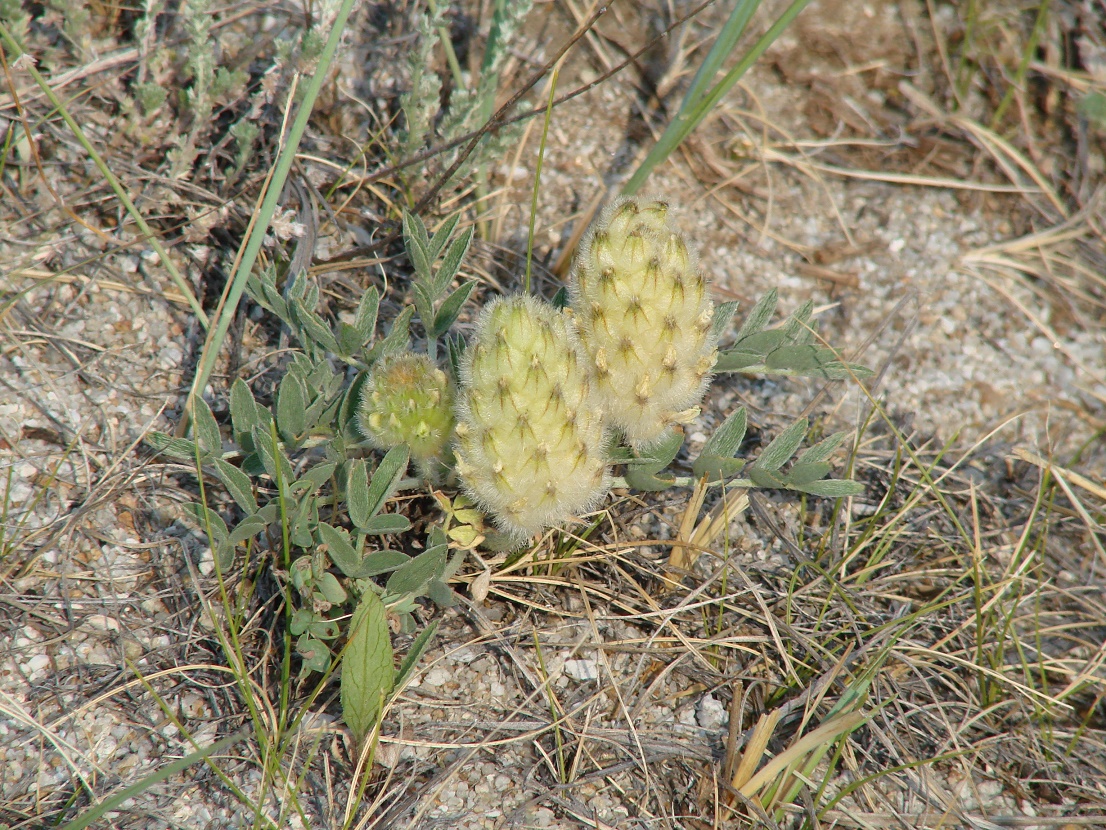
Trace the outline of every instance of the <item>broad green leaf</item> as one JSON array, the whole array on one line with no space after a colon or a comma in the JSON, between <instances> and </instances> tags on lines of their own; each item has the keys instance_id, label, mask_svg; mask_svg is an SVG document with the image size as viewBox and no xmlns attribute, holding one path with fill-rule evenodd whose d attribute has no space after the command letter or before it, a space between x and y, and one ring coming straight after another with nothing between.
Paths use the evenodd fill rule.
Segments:
<instances>
[{"instance_id":1,"label":"broad green leaf","mask_svg":"<svg viewBox=\"0 0 1106 830\"><path fill-rule=\"evenodd\" d=\"M306 428L305 410L307 405L307 393L302 381L294 372L287 372L281 382L278 389L276 409L277 425L281 435L286 441L293 442L302 436Z\"/></svg>"},{"instance_id":2,"label":"broad green leaf","mask_svg":"<svg viewBox=\"0 0 1106 830\"><path fill-rule=\"evenodd\" d=\"M227 526L223 519L213 510L199 503L184 503L183 508L190 513L193 518L202 529L209 534L209 541L214 548L226 541L229 535Z\"/></svg>"},{"instance_id":3,"label":"broad green leaf","mask_svg":"<svg viewBox=\"0 0 1106 830\"><path fill-rule=\"evenodd\" d=\"M363 340L359 331L356 327L343 321L339 321L336 328L337 332L336 338L339 348L339 354L344 358L348 358L352 356L360 349L363 344Z\"/></svg>"},{"instance_id":4,"label":"broad green leaf","mask_svg":"<svg viewBox=\"0 0 1106 830\"><path fill-rule=\"evenodd\" d=\"M714 456L700 455L693 464L693 471L696 478L707 476L709 482L717 482L735 477L745 468L747 461L740 459Z\"/></svg>"},{"instance_id":5,"label":"broad green leaf","mask_svg":"<svg viewBox=\"0 0 1106 830\"><path fill-rule=\"evenodd\" d=\"M335 354L339 352L338 344L328 325L324 322L322 318L301 302L296 302L293 306L297 320L308 340L304 345L315 345L324 350Z\"/></svg>"},{"instance_id":6,"label":"broad green leaf","mask_svg":"<svg viewBox=\"0 0 1106 830\"><path fill-rule=\"evenodd\" d=\"M842 431L831 435L806 450L796 458L796 466L823 461L829 457L845 439L849 433Z\"/></svg>"},{"instance_id":7,"label":"broad green leaf","mask_svg":"<svg viewBox=\"0 0 1106 830\"><path fill-rule=\"evenodd\" d=\"M325 673L330 667L331 652L328 646L323 642L306 633L297 640L296 651L301 657L303 661L301 672L301 678L312 672Z\"/></svg>"},{"instance_id":8,"label":"broad green leaf","mask_svg":"<svg viewBox=\"0 0 1106 830\"><path fill-rule=\"evenodd\" d=\"M354 325L361 337L362 345L367 345L373 337L379 308L380 295L375 287L370 287L363 296L356 313Z\"/></svg>"},{"instance_id":9,"label":"broad green leaf","mask_svg":"<svg viewBox=\"0 0 1106 830\"><path fill-rule=\"evenodd\" d=\"M860 482L850 480L828 479L809 483L793 488L812 495L830 498L837 498L864 494L866 487Z\"/></svg>"},{"instance_id":10,"label":"broad green leaf","mask_svg":"<svg viewBox=\"0 0 1106 830\"><path fill-rule=\"evenodd\" d=\"M367 578L395 570L410 561L411 557L399 551L385 549L369 553L363 558L354 578Z\"/></svg>"},{"instance_id":11,"label":"broad green leaf","mask_svg":"<svg viewBox=\"0 0 1106 830\"><path fill-rule=\"evenodd\" d=\"M747 475L757 487L780 489L786 489L787 486L784 477L776 471L770 471L754 466L747 469Z\"/></svg>"},{"instance_id":12,"label":"broad green leaf","mask_svg":"<svg viewBox=\"0 0 1106 830\"><path fill-rule=\"evenodd\" d=\"M444 571L446 565L447 545L439 544L430 547L422 553L411 559L392 574L387 583L387 595L399 597L410 595L419 596L433 579L440 578Z\"/></svg>"},{"instance_id":13,"label":"broad green leaf","mask_svg":"<svg viewBox=\"0 0 1106 830\"><path fill-rule=\"evenodd\" d=\"M801 418L792 424L783 431L766 447L758 458L754 466L757 470L773 472L777 470L793 456L802 442L809 428L809 421L805 418Z\"/></svg>"},{"instance_id":14,"label":"broad green leaf","mask_svg":"<svg viewBox=\"0 0 1106 830\"><path fill-rule=\"evenodd\" d=\"M194 396L190 398L192 402L192 424L193 438L206 453L221 456L222 452L222 439L219 427L209 407L202 397Z\"/></svg>"},{"instance_id":15,"label":"broad green leaf","mask_svg":"<svg viewBox=\"0 0 1106 830\"><path fill-rule=\"evenodd\" d=\"M376 342L365 356L366 362L371 364L384 355L400 351L406 347L409 337L409 326L415 311L414 306L406 306L395 319L389 332L383 339Z\"/></svg>"},{"instance_id":16,"label":"broad green leaf","mask_svg":"<svg viewBox=\"0 0 1106 830\"><path fill-rule=\"evenodd\" d=\"M737 335L735 343L740 345L744 339L763 330L771 319L777 305L778 295L776 289L771 289L759 300L743 323Z\"/></svg>"},{"instance_id":17,"label":"broad green leaf","mask_svg":"<svg viewBox=\"0 0 1106 830\"><path fill-rule=\"evenodd\" d=\"M754 353L763 356L783 346L787 341L787 336L785 332L779 329L765 330L752 335L739 342L737 346L741 351Z\"/></svg>"},{"instance_id":18,"label":"broad green leaf","mask_svg":"<svg viewBox=\"0 0 1106 830\"><path fill-rule=\"evenodd\" d=\"M806 375L835 379L848 375L832 350L814 345L784 345L767 355L764 362L769 369L778 370L787 370Z\"/></svg>"},{"instance_id":19,"label":"broad green leaf","mask_svg":"<svg viewBox=\"0 0 1106 830\"><path fill-rule=\"evenodd\" d=\"M336 462L329 461L319 463L305 471L294 483L290 489L296 495L316 491L328 482L333 475L337 466Z\"/></svg>"},{"instance_id":20,"label":"broad green leaf","mask_svg":"<svg viewBox=\"0 0 1106 830\"><path fill-rule=\"evenodd\" d=\"M291 464L280 445L268 431L260 427L254 429L253 436L255 449L261 461L265 471L275 483L278 479L278 471L283 486L287 487L293 480L293 472Z\"/></svg>"},{"instance_id":21,"label":"broad green leaf","mask_svg":"<svg viewBox=\"0 0 1106 830\"><path fill-rule=\"evenodd\" d=\"M732 372L745 370L749 367L761 364L763 360L763 355L739 349L732 349L720 353L714 367L714 372Z\"/></svg>"},{"instance_id":22,"label":"broad green leaf","mask_svg":"<svg viewBox=\"0 0 1106 830\"><path fill-rule=\"evenodd\" d=\"M456 603L456 597L453 592L443 580L439 579L435 579L430 582L427 588L427 596L440 608L444 609L453 607Z\"/></svg>"},{"instance_id":23,"label":"broad green leaf","mask_svg":"<svg viewBox=\"0 0 1106 830\"><path fill-rule=\"evenodd\" d=\"M802 345L808 343L812 336L810 320L813 310L814 304L812 300L808 300L785 321L782 330L786 334L787 342Z\"/></svg>"},{"instance_id":24,"label":"broad green leaf","mask_svg":"<svg viewBox=\"0 0 1106 830\"><path fill-rule=\"evenodd\" d=\"M714 432L703 448L700 456L708 456L726 458L731 458L735 455L744 439L747 429L747 412L745 407L740 407L732 413L725 420Z\"/></svg>"},{"instance_id":25,"label":"broad green leaf","mask_svg":"<svg viewBox=\"0 0 1106 830\"><path fill-rule=\"evenodd\" d=\"M423 283L419 282L413 286L413 296L415 308L421 322L425 330L429 333L433 328L435 316L434 313L434 302L429 290Z\"/></svg>"},{"instance_id":26,"label":"broad green leaf","mask_svg":"<svg viewBox=\"0 0 1106 830\"><path fill-rule=\"evenodd\" d=\"M367 440L366 436L362 434L358 421L357 416L361 401L361 394L368 377L368 372L360 372L353 380L344 394L340 405L339 416L339 424L342 434L346 439L356 443L361 443Z\"/></svg>"},{"instance_id":27,"label":"broad green leaf","mask_svg":"<svg viewBox=\"0 0 1106 830\"><path fill-rule=\"evenodd\" d=\"M177 438L161 432L151 431L145 439L154 452L184 461L195 462L196 456L196 444L189 439Z\"/></svg>"},{"instance_id":28,"label":"broad green leaf","mask_svg":"<svg viewBox=\"0 0 1106 830\"><path fill-rule=\"evenodd\" d=\"M462 285L448 296L442 304L433 322L432 329L432 336L439 337L449 330L457 318L463 306L477 285L473 280Z\"/></svg>"},{"instance_id":29,"label":"broad green leaf","mask_svg":"<svg viewBox=\"0 0 1106 830\"><path fill-rule=\"evenodd\" d=\"M786 482L789 487L799 487L825 478L833 467L827 462L808 462L802 464L796 463L787 473Z\"/></svg>"},{"instance_id":30,"label":"broad green leaf","mask_svg":"<svg viewBox=\"0 0 1106 830\"><path fill-rule=\"evenodd\" d=\"M358 529L368 535L376 535L401 533L411 529L411 523L406 517L400 514L383 513L372 517L362 526Z\"/></svg>"},{"instance_id":31,"label":"broad green leaf","mask_svg":"<svg viewBox=\"0 0 1106 830\"><path fill-rule=\"evenodd\" d=\"M347 532L323 522L319 522L317 529L319 541L326 546L329 557L340 570L347 576L351 578L361 578L359 570L362 562L362 554L351 545Z\"/></svg>"},{"instance_id":32,"label":"broad green leaf","mask_svg":"<svg viewBox=\"0 0 1106 830\"><path fill-rule=\"evenodd\" d=\"M404 657L396 674L395 687L402 687L406 682L426 651L429 647L432 639L437 630L441 619L435 619L415 637L407 653Z\"/></svg>"},{"instance_id":33,"label":"broad green leaf","mask_svg":"<svg viewBox=\"0 0 1106 830\"><path fill-rule=\"evenodd\" d=\"M712 320L711 331L712 337L717 338L721 336L725 331L733 317L739 305L736 301L720 303L716 308Z\"/></svg>"},{"instance_id":34,"label":"broad green leaf","mask_svg":"<svg viewBox=\"0 0 1106 830\"><path fill-rule=\"evenodd\" d=\"M409 448L405 445L399 445L389 450L379 464L373 475L367 494L367 507L369 516L376 515L395 491L406 472L409 460Z\"/></svg>"},{"instance_id":35,"label":"broad green leaf","mask_svg":"<svg viewBox=\"0 0 1106 830\"><path fill-rule=\"evenodd\" d=\"M221 458L213 459L215 473L235 501L244 512L253 513L257 511L258 507L253 491L252 484L248 476L238 468Z\"/></svg>"},{"instance_id":36,"label":"broad green leaf","mask_svg":"<svg viewBox=\"0 0 1106 830\"><path fill-rule=\"evenodd\" d=\"M230 392L230 408L233 428L236 435L249 435L254 427L262 425L257 412L258 406L247 384L239 377L232 385Z\"/></svg>"},{"instance_id":37,"label":"broad green leaf","mask_svg":"<svg viewBox=\"0 0 1106 830\"><path fill-rule=\"evenodd\" d=\"M305 608L300 608L295 611L289 623L289 630L292 635L298 637L306 632L311 624L316 620L317 616L313 611Z\"/></svg>"},{"instance_id":38,"label":"broad green leaf","mask_svg":"<svg viewBox=\"0 0 1106 830\"><path fill-rule=\"evenodd\" d=\"M337 605L345 602L347 598L347 594L333 574L329 572L324 572L316 583L317 590L321 593L325 600L333 605Z\"/></svg>"},{"instance_id":39,"label":"broad green leaf","mask_svg":"<svg viewBox=\"0 0 1106 830\"><path fill-rule=\"evenodd\" d=\"M658 476L651 472L641 470L637 468L627 469L624 477L627 483L631 488L645 492L659 492L667 489L674 485L675 481L672 476Z\"/></svg>"},{"instance_id":40,"label":"broad green leaf","mask_svg":"<svg viewBox=\"0 0 1106 830\"><path fill-rule=\"evenodd\" d=\"M430 240L425 225L419 216L405 211L402 219L402 223L405 247L419 278L423 278L429 275L429 263L428 259Z\"/></svg>"},{"instance_id":41,"label":"broad green leaf","mask_svg":"<svg viewBox=\"0 0 1106 830\"><path fill-rule=\"evenodd\" d=\"M457 274L473 238L474 228L470 226L450 244L440 267L434 278L435 287L439 296L449 286Z\"/></svg>"},{"instance_id":42,"label":"broad green leaf","mask_svg":"<svg viewBox=\"0 0 1106 830\"><path fill-rule=\"evenodd\" d=\"M366 463L364 459L356 459L350 463L347 478L347 501L350 520L356 528L363 528L373 516L369 501L369 482Z\"/></svg>"},{"instance_id":43,"label":"broad green leaf","mask_svg":"<svg viewBox=\"0 0 1106 830\"><path fill-rule=\"evenodd\" d=\"M249 516L242 520L229 534L227 542L232 545L237 545L250 539L262 532L266 528L267 524L255 516Z\"/></svg>"},{"instance_id":44,"label":"broad green leaf","mask_svg":"<svg viewBox=\"0 0 1106 830\"><path fill-rule=\"evenodd\" d=\"M308 631L310 635L324 641L336 639L341 633L341 628L337 620L321 618L310 624Z\"/></svg>"},{"instance_id":45,"label":"broad green leaf","mask_svg":"<svg viewBox=\"0 0 1106 830\"><path fill-rule=\"evenodd\" d=\"M671 429L664 436L661 441L645 450L635 453L634 460L630 461L628 465L630 469L626 472L643 473L656 473L668 466L677 455L684 442L684 434L681 430Z\"/></svg>"},{"instance_id":46,"label":"broad green leaf","mask_svg":"<svg viewBox=\"0 0 1106 830\"><path fill-rule=\"evenodd\" d=\"M426 246L426 248L432 260L436 259L441 253L447 243L452 236L458 224L461 217L460 211L452 215L445 220L431 238Z\"/></svg>"},{"instance_id":47,"label":"broad green leaf","mask_svg":"<svg viewBox=\"0 0 1106 830\"><path fill-rule=\"evenodd\" d=\"M395 672L386 608L374 592L367 590L350 623L348 643L343 653L340 687L340 695L343 719L353 732L357 741L362 741L375 724L384 702L393 687Z\"/></svg>"}]
</instances>

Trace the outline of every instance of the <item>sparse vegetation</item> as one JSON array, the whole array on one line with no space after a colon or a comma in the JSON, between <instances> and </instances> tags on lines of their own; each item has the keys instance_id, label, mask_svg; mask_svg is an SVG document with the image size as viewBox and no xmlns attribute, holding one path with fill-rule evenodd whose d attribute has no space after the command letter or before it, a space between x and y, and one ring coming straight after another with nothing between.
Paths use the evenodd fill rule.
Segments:
<instances>
[{"instance_id":1,"label":"sparse vegetation","mask_svg":"<svg viewBox=\"0 0 1106 830\"><path fill-rule=\"evenodd\" d=\"M1106 635L1103 442L1101 183L1105 45L1080 6L901 3L892 14L909 34L862 56L850 44L851 10L737 1L722 8L505 2L222 7L200 0L123 9L90 2L28 8L0 0L1 384L11 400L0 404L0 632L0 826L463 827L495 822L565 826L766 827L1106 824ZM985 329L956 357L915 341L919 328L957 337L978 320L966 287L951 319L889 293L870 332L848 317L874 287L914 279L899 239L877 266L863 212L903 190L959 193L959 211L985 225L948 265L1003 299L1043 347ZM973 423L935 399L904 414L902 380L937 362L989 420ZM1025 401L1007 405L977 354L983 339L1026 370ZM807 121L787 124L761 90L796 95ZM1047 422L1031 410L1041 387L1056 387ZM748 270L752 251L786 278Z\"/></svg>"}]
</instances>

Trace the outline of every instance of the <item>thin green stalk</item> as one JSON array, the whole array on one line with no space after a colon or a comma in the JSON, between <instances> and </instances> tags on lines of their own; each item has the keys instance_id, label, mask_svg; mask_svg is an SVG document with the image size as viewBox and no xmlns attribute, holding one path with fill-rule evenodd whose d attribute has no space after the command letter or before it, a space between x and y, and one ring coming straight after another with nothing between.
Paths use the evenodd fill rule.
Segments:
<instances>
[{"instance_id":1,"label":"thin green stalk","mask_svg":"<svg viewBox=\"0 0 1106 830\"><path fill-rule=\"evenodd\" d=\"M1029 41L1024 50L1013 80L1003 97L991 120L990 129L996 131L1006 111L1013 99L1015 91L1023 87L1029 64L1036 52L1037 46L1047 22L1047 16L1052 0L1042 0L1030 37Z\"/></svg>"},{"instance_id":2,"label":"thin green stalk","mask_svg":"<svg viewBox=\"0 0 1106 830\"><path fill-rule=\"evenodd\" d=\"M185 298L194 313L204 327L208 328L209 320L189 285L174 264L155 233L149 226L119 181L48 83L35 66L32 56L24 52L6 27L0 22L0 36L16 56L17 60L26 56L20 65L29 72L44 94L61 116L67 125L109 184L113 191L141 232L143 240L149 243L160 258L175 285Z\"/></svg>"},{"instance_id":3,"label":"thin green stalk","mask_svg":"<svg viewBox=\"0 0 1106 830\"><path fill-rule=\"evenodd\" d=\"M629 196L637 192L656 166L666 160L707 115L805 7L810 0L794 0L791 4L770 28L709 92L703 92L708 80L697 75L676 117L671 120L660 138L631 177L623 187L623 194ZM748 20L742 5L742 13L732 14L719 37L721 43L736 42ZM708 61L721 63L721 56L708 55ZM697 97L691 96L693 90Z\"/></svg>"},{"instance_id":4,"label":"thin green stalk","mask_svg":"<svg viewBox=\"0 0 1106 830\"><path fill-rule=\"evenodd\" d=\"M261 249L262 244L310 117L313 106L318 97L335 54L345 25L354 4L354 0L343 0L317 66L306 87L304 96L279 154L254 225L247 240L238 265L216 311L215 325L205 341L200 361L190 394L190 398L201 395L214 368L215 362L236 312L237 307Z\"/></svg>"},{"instance_id":5,"label":"thin green stalk","mask_svg":"<svg viewBox=\"0 0 1106 830\"><path fill-rule=\"evenodd\" d=\"M552 73L546 110L544 118L534 179L528 234L524 286L524 293L529 294L531 290L531 277L532 257L536 218L541 177L556 88L561 64L559 62L554 68Z\"/></svg>"}]
</instances>

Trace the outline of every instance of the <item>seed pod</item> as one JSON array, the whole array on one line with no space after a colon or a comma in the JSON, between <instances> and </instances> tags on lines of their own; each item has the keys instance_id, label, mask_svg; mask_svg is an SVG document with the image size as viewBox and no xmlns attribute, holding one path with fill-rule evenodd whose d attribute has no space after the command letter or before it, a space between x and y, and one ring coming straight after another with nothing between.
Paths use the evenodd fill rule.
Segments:
<instances>
[{"instance_id":1,"label":"seed pod","mask_svg":"<svg viewBox=\"0 0 1106 830\"><path fill-rule=\"evenodd\" d=\"M697 415L717 354L717 337L712 334L713 307L708 285L685 238L667 222L667 204L630 199L613 203L588 230L576 258L570 288L580 337L591 363L596 401L605 412L610 425L622 431L629 443L639 449L659 442L671 425L690 423Z\"/></svg>"},{"instance_id":2,"label":"seed pod","mask_svg":"<svg viewBox=\"0 0 1106 830\"><path fill-rule=\"evenodd\" d=\"M474 336L461 363L456 432L457 470L469 495L513 541L519 543L538 531L592 508L608 491L609 483L601 416L591 402L589 375L569 316L533 296L519 295L492 301L480 314Z\"/></svg>"},{"instance_id":3,"label":"seed pod","mask_svg":"<svg viewBox=\"0 0 1106 830\"><path fill-rule=\"evenodd\" d=\"M361 430L376 447L387 449L405 442L410 447L412 459L422 462L438 456L448 444L452 433L454 393L449 379L426 355L409 352L400 352L382 357L373 367L362 391L358 419Z\"/></svg>"}]
</instances>

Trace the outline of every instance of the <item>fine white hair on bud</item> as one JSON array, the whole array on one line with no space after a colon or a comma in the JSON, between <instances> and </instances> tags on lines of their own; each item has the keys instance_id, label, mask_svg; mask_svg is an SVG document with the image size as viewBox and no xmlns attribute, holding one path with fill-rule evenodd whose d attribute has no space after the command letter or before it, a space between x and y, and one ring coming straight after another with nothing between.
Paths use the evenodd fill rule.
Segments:
<instances>
[{"instance_id":1,"label":"fine white hair on bud","mask_svg":"<svg viewBox=\"0 0 1106 830\"><path fill-rule=\"evenodd\" d=\"M708 283L688 242L668 221L668 205L662 201L620 199L606 209L587 232L576 257L570 285L572 305L593 378L594 400L604 411L610 425L621 431L631 445L640 449L659 442L672 425L689 423L696 417L717 356L717 338L712 332L713 308Z\"/></svg>"},{"instance_id":2,"label":"fine white hair on bud","mask_svg":"<svg viewBox=\"0 0 1106 830\"><path fill-rule=\"evenodd\" d=\"M425 355L406 351L383 356L374 364L362 389L358 420L361 430L374 446L385 449L405 443L410 447L411 456L418 461L426 461L439 455L447 446L452 434L454 390L446 374Z\"/></svg>"},{"instance_id":3,"label":"fine white hair on bud","mask_svg":"<svg viewBox=\"0 0 1106 830\"><path fill-rule=\"evenodd\" d=\"M610 489L602 416L592 403L590 375L570 315L533 296L517 295L494 300L480 313L473 336L461 362L455 447L458 472L468 494L514 542L520 543L533 534L593 508Z\"/></svg>"}]
</instances>

